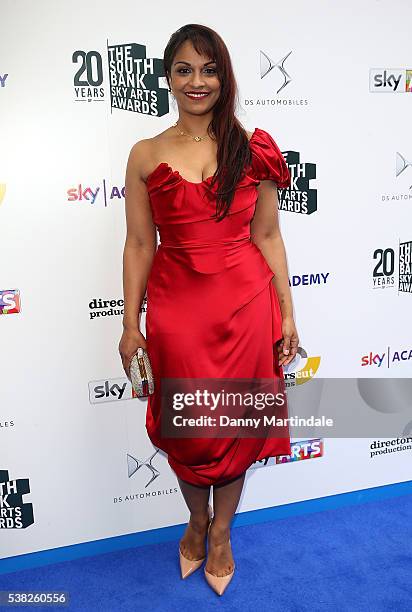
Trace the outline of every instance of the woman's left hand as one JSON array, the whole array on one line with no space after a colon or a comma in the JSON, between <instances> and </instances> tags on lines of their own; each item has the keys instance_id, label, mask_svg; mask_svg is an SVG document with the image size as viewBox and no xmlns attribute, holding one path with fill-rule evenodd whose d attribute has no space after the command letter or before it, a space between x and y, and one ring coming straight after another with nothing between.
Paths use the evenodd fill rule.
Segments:
<instances>
[{"instance_id":1,"label":"woman's left hand","mask_svg":"<svg viewBox=\"0 0 412 612\"><path fill-rule=\"evenodd\" d=\"M294 320L292 316L289 316L282 319L282 340L277 345L279 357L279 365L281 366L289 364L296 356L298 347L299 340Z\"/></svg>"}]
</instances>

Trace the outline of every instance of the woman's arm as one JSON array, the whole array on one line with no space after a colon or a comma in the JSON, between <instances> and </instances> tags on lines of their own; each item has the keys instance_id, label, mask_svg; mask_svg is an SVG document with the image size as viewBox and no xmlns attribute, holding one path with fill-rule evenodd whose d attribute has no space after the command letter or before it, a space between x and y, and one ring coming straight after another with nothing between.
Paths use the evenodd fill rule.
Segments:
<instances>
[{"instance_id":1,"label":"woman's arm","mask_svg":"<svg viewBox=\"0 0 412 612\"><path fill-rule=\"evenodd\" d=\"M145 293L148 278L157 246L156 233L156 227L153 221L146 185L142 178L141 171L142 162L147 156L147 141L139 141L132 148L129 155L126 171L125 190L125 206L127 230L123 256L123 282L124 306L123 327L131 329L139 329L139 315L141 306Z\"/></svg>"},{"instance_id":2,"label":"woman's arm","mask_svg":"<svg viewBox=\"0 0 412 612\"><path fill-rule=\"evenodd\" d=\"M281 358L281 366L291 362L295 356L298 346L298 338L293 318L293 306L289 283L288 272L285 248L279 225L277 188L272 180L263 180L258 187L258 198L255 213L251 223L251 239L261 251L269 266L275 274L273 281L276 289L282 314L283 341L282 345L284 354Z\"/></svg>"},{"instance_id":3,"label":"woman's arm","mask_svg":"<svg viewBox=\"0 0 412 612\"><path fill-rule=\"evenodd\" d=\"M126 375L130 380L130 362L138 347L147 348L146 340L140 330L140 309L146 290L148 278L157 246L156 227L153 221L149 199L145 182L142 178L142 165L149 155L147 141L143 140L136 143L131 149L127 164L125 186L125 205L127 230L123 256L123 290L124 300L123 331L119 346L119 351Z\"/></svg>"}]
</instances>

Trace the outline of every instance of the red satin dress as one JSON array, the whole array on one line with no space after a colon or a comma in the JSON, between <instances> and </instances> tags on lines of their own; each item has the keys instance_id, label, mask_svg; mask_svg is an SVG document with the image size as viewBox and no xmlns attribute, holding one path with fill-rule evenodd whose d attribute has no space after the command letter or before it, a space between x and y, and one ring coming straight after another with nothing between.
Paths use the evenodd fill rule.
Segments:
<instances>
[{"instance_id":1,"label":"red satin dress","mask_svg":"<svg viewBox=\"0 0 412 612\"><path fill-rule=\"evenodd\" d=\"M160 379L165 378L267 378L275 376L285 381L274 343L282 338L280 306L272 280L274 274L258 247L250 239L250 223L254 214L260 181L270 179L281 189L290 186L290 174L285 160L271 135L263 129L256 128L249 142L253 160L238 185L228 215L218 223L209 217L215 212L216 200L213 189L207 190L212 176L199 183L188 182L165 162L160 163L148 177L146 182L154 221L158 229L161 243L155 254L147 285L146 341L155 381L155 392L147 398L146 429L152 443L167 454L169 464L179 478L194 485L203 486L222 484L239 476L257 460L291 453L290 436L266 438L166 438L161 435L160 418L161 414Z\"/></svg>"}]
</instances>

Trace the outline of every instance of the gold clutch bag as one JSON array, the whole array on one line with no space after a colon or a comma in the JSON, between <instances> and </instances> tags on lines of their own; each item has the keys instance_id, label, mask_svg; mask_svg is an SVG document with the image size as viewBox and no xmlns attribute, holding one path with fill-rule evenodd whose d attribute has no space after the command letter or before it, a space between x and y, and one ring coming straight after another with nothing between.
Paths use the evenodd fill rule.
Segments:
<instances>
[{"instance_id":1,"label":"gold clutch bag","mask_svg":"<svg viewBox=\"0 0 412 612\"><path fill-rule=\"evenodd\" d=\"M133 357L130 363L130 379L133 388L138 397L144 397L154 393L154 380L150 361L146 349L139 347L136 354Z\"/></svg>"}]
</instances>

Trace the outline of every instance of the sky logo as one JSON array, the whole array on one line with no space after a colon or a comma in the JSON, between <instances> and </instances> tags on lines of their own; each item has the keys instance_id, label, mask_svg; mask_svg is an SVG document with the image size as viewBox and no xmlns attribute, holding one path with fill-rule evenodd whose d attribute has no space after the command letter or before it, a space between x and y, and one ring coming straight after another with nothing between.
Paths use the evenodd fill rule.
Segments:
<instances>
[{"instance_id":1,"label":"sky logo","mask_svg":"<svg viewBox=\"0 0 412 612\"><path fill-rule=\"evenodd\" d=\"M402 362L407 362L412 360L412 349L406 348L408 349L390 351L392 350L388 345L387 350L388 351L381 354L375 354L371 352L367 355L361 356L361 366L375 366L380 367L385 364L388 369L392 365L397 365Z\"/></svg>"},{"instance_id":2,"label":"sky logo","mask_svg":"<svg viewBox=\"0 0 412 612\"><path fill-rule=\"evenodd\" d=\"M103 204L105 208L111 204L113 200L118 201L125 199L125 187L120 188L116 186L109 187L105 179L103 179L101 186L92 187L79 184L75 187L72 187L67 190L67 201L71 203L84 203L94 205L99 205Z\"/></svg>"},{"instance_id":3,"label":"sky logo","mask_svg":"<svg viewBox=\"0 0 412 612\"><path fill-rule=\"evenodd\" d=\"M369 90L373 93L412 93L412 69L398 68L371 68L369 75Z\"/></svg>"}]
</instances>

